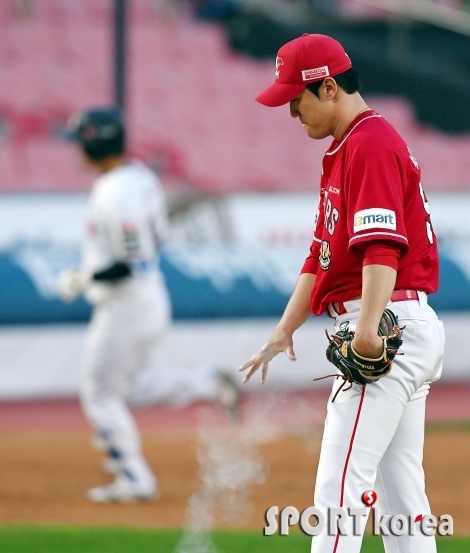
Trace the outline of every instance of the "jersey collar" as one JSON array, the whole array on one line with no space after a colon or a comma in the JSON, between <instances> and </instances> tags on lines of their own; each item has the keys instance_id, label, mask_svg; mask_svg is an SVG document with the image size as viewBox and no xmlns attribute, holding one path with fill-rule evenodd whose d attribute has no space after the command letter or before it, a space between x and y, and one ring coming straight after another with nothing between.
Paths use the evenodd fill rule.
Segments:
<instances>
[{"instance_id":1,"label":"jersey collar","mask_svg":"<svg viewBox=\"0 0 470 553\"><path fill-rule=\"evenodd\" d=\"M334 139L330 146L325 155L335 155L358 125L359 125L364 121L373 118L380 117L382 116L370 108L356 116L350 124L343 135L340 140Z\"/></svg>"}]
</instances>

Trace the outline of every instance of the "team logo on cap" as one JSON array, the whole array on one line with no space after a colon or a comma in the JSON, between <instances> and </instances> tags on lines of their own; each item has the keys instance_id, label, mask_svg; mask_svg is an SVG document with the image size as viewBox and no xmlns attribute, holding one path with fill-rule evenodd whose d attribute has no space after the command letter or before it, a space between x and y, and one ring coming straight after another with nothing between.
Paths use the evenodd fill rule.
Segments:
<instances>
[{"instance_id":1,"label":"team logo on cap","mask_svg":"<svg viewBox=\"0 0 470 553\"><path fill-rule=\"evenodd\" d=\"M283 59L278 56L276 58L276 70L275 74L276 78L279 78L280 75L279 68L282 65L284 65Z\"/></svg>"},{"instance_id":2,"label":"team logo on cap","mask_svg":"<svg viewBox=\"0 0 470 553\"><path fill-rule=\"evenodd\" d=\"M88 125L82 129L82 135L83 139L88 140L93 140L97 138L98 137L98 133L96 128L90 125Z\"/></svg>"},{"instance_id":3,"label":"team logo on cap","mask_svg":"<svg viewBox=\"0 0 470 553\"><path fill-rule=\"evenodd\" d=\"M326 77L330 75L328 66L323 66L316 68L302 71L302 77L303 81L318 80Z\"/></svg>"}]
</instances>

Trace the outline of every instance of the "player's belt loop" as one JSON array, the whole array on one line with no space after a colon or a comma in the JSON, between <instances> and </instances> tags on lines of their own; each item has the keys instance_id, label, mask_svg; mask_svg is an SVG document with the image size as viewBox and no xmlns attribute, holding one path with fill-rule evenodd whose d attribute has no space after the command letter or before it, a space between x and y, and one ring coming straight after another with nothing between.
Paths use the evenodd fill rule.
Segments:
<instances>
[{"instance_id":1,"label":"player's belt loop","mask_svg":"<svg viewBox=\"0 0 470 553\"><path fill-rule=\"evenodd\" d=\"M342 315L347 313L347 310L343 302L335 302L331 304L333 307L333 308L338 315Z\"/></svg>"},{"instance_id":2,"label":"player's belt loop","mask_svg":"<svg viewBox=\"0 0 470 553\"><path fill-rule=\"evenodd\" d=\"M424 306L427 305L427 293L423 291L418 291L418 298L420 306Z\"/></svg>"},{"instance_id":3,"label":"player's belt loop","mask_svg":"<svg viewBox=\"0 0 470 553\"><path fill-rule=\"evenodd\" d=\"M335 318L346 313L347 313L347 311L343 303L344 302L334 302L327 305L327 315L331 318Z\"/></svg>"}]
</instances>

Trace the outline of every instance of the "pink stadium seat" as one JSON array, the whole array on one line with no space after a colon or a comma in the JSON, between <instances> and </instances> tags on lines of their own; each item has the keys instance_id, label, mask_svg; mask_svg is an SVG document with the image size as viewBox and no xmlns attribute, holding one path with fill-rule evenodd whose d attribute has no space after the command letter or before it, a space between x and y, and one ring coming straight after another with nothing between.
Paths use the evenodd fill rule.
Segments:
<instances>
[{"instance_id":1,"label":"pink stadium seat","mask_svg":"<svg viewBox=\"0 0 470 553\"><path fill-rule=\"evenodd\" d=\"M414 113L412 107L405 99L397 97L375 97L374 96L365 98L369 106L379 113L397 129L402 134L408 133L416 124Z\"/></svg>"},{"instance_id":2,"label":"pink stadium seat","mask_svg":"<svg viewBox=\"0 0 470 553\"><path fill-rule=\"evenodd\" d=\"M23 175L25 188L29 190L67 190L74 191L89 187L93 177L83 166L74 147L61 140L38 140L29 140L23 150L25 158Z\"/></svg>"},{"instance_id":3,"label":"pink stadium seat","mask_svg":"<svg viewBox=\"0 0 470 553\"><path fill-rule=\"evenodd\" d=\"M258 105L253 99L274 77L274 62L256 62L229 51L222 29L212 24L194 21L182 10L175 16L177 8L165 0L133 0L130 5L129 60L127 114L130 150L160 169L166 183L183 182L205 192L220 193L238 190L316 190L321 169L321 159L330 142L308 140L298 120L290 119L288 106L272 109ZM57 132L72 112L91 106L106 105L112 103L112 0L42 0L34 3L31 15L19 17L9 2L0 2L0 113L8 122L8 134L0 138L0 161L5 169L0 177L0 190L78 190L88 187L92 177L77 164L75 149L58 137ZM450 137L417 124L411 106L401 98L370 97L367 101L399 130L421 165L425 189L466 188L470 185L470 137Z\"/></svg>"},{"instance_id":4,"label":"pink stadium seat","mask_svg":"<svg viewBox=\"0 0 470 553\"><path fill-rule=\"evenodd\" d=\"M0 174L0 190L7 191L13 191L17 183L17 172L14 163L14 158L11 143L3 139L0 142L0 165L1 169Z\"/></svg>"}]
</instances>

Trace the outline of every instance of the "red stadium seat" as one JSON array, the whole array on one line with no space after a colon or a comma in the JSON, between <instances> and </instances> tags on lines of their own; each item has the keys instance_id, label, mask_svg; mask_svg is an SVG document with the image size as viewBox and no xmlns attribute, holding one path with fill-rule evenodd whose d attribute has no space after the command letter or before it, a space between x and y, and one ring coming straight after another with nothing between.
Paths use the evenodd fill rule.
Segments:
<instances>
[{"instance_id":1,"label":"red stadium seat","mask_svg":"<svg viewBox=\"0 0 470 553\"><path fill-rule=\"evenodd\" d=\"M162 0L136 0L129 3L129 32L127 117L130 150L159 169L165 182L183 182L205 192L218 193L240 190L317 190L322 156L330 141L310 141L298 121L289 117L288 106L270 110L252 100L274 77L273 62L257 62L230 52L221 27L195 21L180 7ZM68 116L79 109L112 103L112 2L108 0L43 0L33 3L31 12L17 13L10 3L0 3L0 114L7 122L8 132L0 137L0 159L5 170L0 182L0 190L77 190L89 186L91 178L75 161L74 149L57 135ZM423 183L427 189L468 188L470 174L469 137L451 137L417 124L411 106L401 98L368 98L369 103L397 128L407 141L423 170Z\"/></svg>"}]
</instances>

